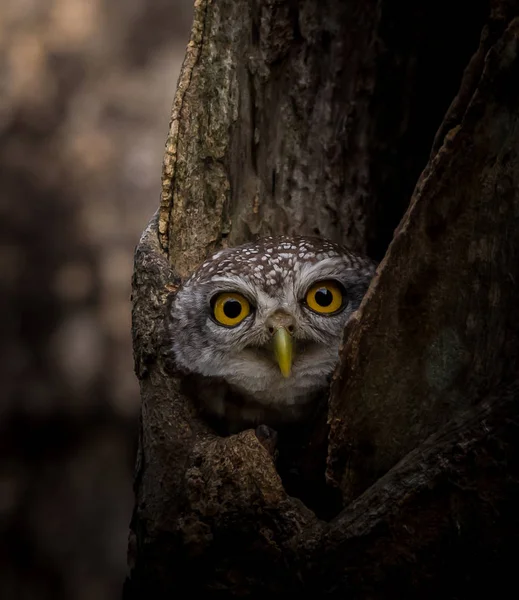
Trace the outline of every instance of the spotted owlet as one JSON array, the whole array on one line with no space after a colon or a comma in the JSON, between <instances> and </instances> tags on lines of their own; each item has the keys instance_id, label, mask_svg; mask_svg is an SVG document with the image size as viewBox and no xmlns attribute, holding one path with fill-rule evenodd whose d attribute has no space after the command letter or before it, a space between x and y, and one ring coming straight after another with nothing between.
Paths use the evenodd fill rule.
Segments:
<instances>
[{"instance_id":1,"label":"spotted owlet","mask_svg":"<svg viewBox=\"0 0 519 600\"><path fill-rule=\"evenodd\" d=\"M171 306L172 349L176 366L197 381L197 396L209 413L246 424L263 423L274 426L281 422L295 421L307 413L314 400L323 396L338 360L338 350L345 323L358 307L374 273L375 265L370 259L354 254L342 246L319 238L282 236L265 238L236 247L221 250L206 260L180 288Z\"/></svg>"}]
</instances>

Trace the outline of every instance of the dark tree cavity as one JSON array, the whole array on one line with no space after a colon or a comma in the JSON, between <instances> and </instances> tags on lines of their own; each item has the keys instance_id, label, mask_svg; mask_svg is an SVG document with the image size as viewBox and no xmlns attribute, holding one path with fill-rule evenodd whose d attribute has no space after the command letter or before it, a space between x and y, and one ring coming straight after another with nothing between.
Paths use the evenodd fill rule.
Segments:
<instances>
[{"instance_id":1,"label":"dark tree cavity","mask_svg":"<svg viewBox=\"0 0 519 600\"><path fill-rule=\"evenodd\" d=\"M209 597L272 597L301 592L339 598L470 598L482 592L496 596L512 582L517 558L519 459L517 443L519 282L519 8L515 2L354 2L266 0L196 1L193 29L175 99L166 150L161 205L136 250L133 325L136 371L141 383L142 419L135 484L136 500L129 547L130 572L124 598L168 598L187 590ZM250 430L224 438L197 416L171 361L165 319L167 304L182 280L211 250L269 233L319 233L383 261L360 309L346 329L340 365L333 383L327 416L308 435L308 446L327 445L326 482L343 499L326 521L285 489L272 460L268 439Z\"/></svg>"}]
</instances>

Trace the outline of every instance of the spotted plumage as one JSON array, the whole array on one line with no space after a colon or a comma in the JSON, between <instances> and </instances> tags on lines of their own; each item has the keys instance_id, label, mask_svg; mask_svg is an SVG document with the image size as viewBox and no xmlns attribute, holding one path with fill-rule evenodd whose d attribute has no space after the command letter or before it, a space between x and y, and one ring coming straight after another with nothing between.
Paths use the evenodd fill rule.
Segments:
<instances>
[{"instance_id":1,"label":"spotted plumage","mask_svg":"<svg viewBox=\"0 0 519 600\"><path fill-rule=\"evenodd\" d=\"M338 350L345 323L359 305L373 275L375 266L372 261L330 241L317 238L280 236L264 238L241 246L221 250L206 260L180 288L171 306L171 329L173 353L177 367L194 377L198 384L196 393L210 412L249 423L287 421L300 418L316 398L322 397L338 359Z\"/></svg>"}]
</instances>

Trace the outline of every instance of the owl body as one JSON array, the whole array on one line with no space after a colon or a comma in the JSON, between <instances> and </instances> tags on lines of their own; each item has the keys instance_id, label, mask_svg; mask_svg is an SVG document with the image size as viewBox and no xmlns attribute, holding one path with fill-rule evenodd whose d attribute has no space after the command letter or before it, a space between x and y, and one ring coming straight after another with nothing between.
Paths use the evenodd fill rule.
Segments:
<instances>
[{"instance_id":1,"label":"owl body","mask_svg":"<svg viewBox=\"0 0 519 600\"><path fill-rule=\"evenodd\" d=\"M281 421L297 420L307 413L315 399L323 395L338 360L338 351L345 323L358 307L376 268L373 262L329 241L317 238L280 236L264 238L238 247L221 250L206 260L179 289L171 308L171 329L173 357L178 368L199 382L198 392L205 407L209 412L224 418L231 414L245 425L263 423L276 425Z\"/></svg>"}]
</instances>

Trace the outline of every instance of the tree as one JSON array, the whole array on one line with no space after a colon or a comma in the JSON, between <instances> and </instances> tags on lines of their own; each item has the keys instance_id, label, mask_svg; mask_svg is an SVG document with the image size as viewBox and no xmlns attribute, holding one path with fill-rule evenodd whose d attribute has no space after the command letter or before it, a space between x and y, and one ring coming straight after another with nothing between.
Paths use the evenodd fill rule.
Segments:
<instances>
[{"instance_id":1,"label":"tree","mask_svg":"<svg viewBox=\"0 0 519 600\"><path fill-rule=\"evenodd\" d=\"M514 2L353 2L266 0L197 1L192 36L179 81L166 148L161 205L136 250L133 325L136 371L141 383L142 421L135 482L136 502L130 537L130 571L124 598L162 598L187 588L207 596L274 596L301 591L334 597L371 598L406 597L457 598L493 592L513 581L519 523L515 506L519 495L517 429L519 218L519 86L519 5ZM346 328L340 366L330 394L327 425L319 423L309 439L328 437L327 481L342 493L340 514L326 522L284 490L271 456L251 430L229 437L217 437L193 412L170 358L164 317L168 300L186 274L211 250L269 232L316 232L383 259L361 308Z\"/></svg>"}]
</instances>

